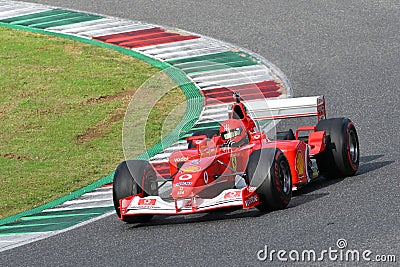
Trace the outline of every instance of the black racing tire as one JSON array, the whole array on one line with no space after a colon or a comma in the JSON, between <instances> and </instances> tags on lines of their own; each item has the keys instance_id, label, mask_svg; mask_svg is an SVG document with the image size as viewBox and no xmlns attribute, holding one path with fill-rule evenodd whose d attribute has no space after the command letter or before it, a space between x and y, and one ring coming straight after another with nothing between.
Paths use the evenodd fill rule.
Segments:
<instances>
[{"instance_id":1,"label":"black racing tire","mask_svg":"<svg viewBox=\"0 0 400 267\"><path fill-rule=\"evenodd\" d=\"M286 157L280 149L270 148L264 148L266 149L257 150L252 153L249 158L249 162L247 168L247 177L249 185L257 187L256 192L260 199L260 204L255 207L261 211L271 211L283 209L289 204L292 196L292 180L290 166Z\"/></svg>"},{"instance_id":2,"label":"black racing tire","mask_svg":"<svg viewBox=\"0 0 400 267\"><path fill-rule=\"evenodd\" d=\"M219 129L204 129L202 130L198 130L193 132L192 136L196 136L205 135L208 137L206 138L213 139L211 138L215 135L219 135ZM196 147L191 140L188 144L188 147L189 149L196 148Z\"/></svg>"},{"instance_id":3,"label":"black racing tire","mask_svg":"<svg viewBox=\"0 0 400 267\"><path fill-rule=\"evenodd\" d=\"M320 174L328 178L341 178L355 175L359 167L359 158L360 154L359 149L359 144L357 132L355 127L351 120L347 118L334 118L330 119L321 120L316 127L318 131L326 131L327 138L326 149L315 157Z\"/></svg>"},{"instance_id":4,"label":"black racing tire","mask_svg":"<svg viewBox=\"0 0 400 267\"><path fill-rule=\"evenodd\" d=\"M121 217L120 210L120 199L137 194L142 194L144 197L150 195L158 195L157 183L156 182L157 177L154 169L147 161L135 160L128 160L120 163L115 172L113 182L113 201L116 212L119 218ZM123 221L130 223L140 223L149 221L154 215L137 215L135 216L127 216L123 218Z\"/></svg>"}]
</instances>

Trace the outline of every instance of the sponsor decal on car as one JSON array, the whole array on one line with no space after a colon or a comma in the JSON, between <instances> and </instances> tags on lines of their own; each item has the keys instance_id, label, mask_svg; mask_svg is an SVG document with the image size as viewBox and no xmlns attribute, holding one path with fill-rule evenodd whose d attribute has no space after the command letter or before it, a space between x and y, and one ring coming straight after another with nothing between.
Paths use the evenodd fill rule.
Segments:
<instances>
[{"instance_id":1,"label":"sponsor decal on car","mask_svg":"<svg viewBox=\"0 0 400 267\"><path fill-rule=\"evenodd\" d=\"M295 161L296 170L298 174L299 177L302 177L304 174L304 167L305 163L304 158L301 151L299 149L296 156L296 163Z\"/></svg>"},{"instance_id":2,"label":"sponsor decal on car","mask_svg":"<svg viewBox=\"0 0 400 267\"><path fill-rule=\"evenodd\" d=\"M178 179L182 181L184 181L192 179L193 176L190 174L184 174L180 176L179 177Z\"/></svg>"},{"instance_id":3,"label":"sponsor decal on car","mask_svg":"<svg viewBox=\"0 0 400 267\"><path fill-rule=\"evenodd\" d=\"M251 186L247 188L248 192L252 192L256 191L257 187Z\"/></svg>"},{"instance_id":4,"label":"sponsor decal on car","mask_svg":"<svg viewBox=\"0 0 400 267\"><path fill-rule=\"evenodd\" d=\"M231 164L233 169L236 170L237 166L237 160L236 155L232 155L231 158Z\"/></svg>"},{"instance_id":5,"label":"sponsor decal on car","mask_svg":"<svg viewBox=\"0 0 400 267\"><path fill-rule=\"evenodd\" d=\"M156 205L157 201L157 199L139 199L137 205L132 205L127 209L156 209L160 208L160 207Z\"/></svg>"},{"instance_id":6,"label":"sponsor decal on car","mask_svg":"<svg viewBox=\"0 0 400 267\"><path fill-rule=\"evenodd\" d=\"M187 186L192 185L192 182L179 182L175 184L176 188L178 186Z\"/></svg>"},{"instance_id":7,"label":"sponsor decal on car","mask_svg":"<svg viewBox=\"0 0 400 267\"><path fill-rule=\"evenodd\" d=\"M256 205L256 202L258 205L259 200L258 196L255 194L249 197L244 201L245 207L252 207Z\"/></svg>"},{"instance_id":8,"label":"sponsor decal on car","mask_svg":"<svg viewBox=\"0 0 400 267\"><path fill-rule=\"evenodd\" d=\"M246 188L242 190L242 196L243 204L243 208L247 209L252 208L259 204L260 204L260 199L256 192L251 189L253 188L249 187L246 187Z\"/></svg>"},{"instance_id":9,"label":"sponsor decal on car","mask_svg":"<svg viewBox=\"0 0 400 267\"><path fill-rule=\"evenodd\" d=\"M174 161L176 163L185 162L190 158L186 157L182 157L180 158L175 158Z\"/></svg>"},{"instance_id":10,"label":"sponsor decal on car","mask_svg":"<svg viewBox=\"0 0 400 267\"><path fill-rule=\"evenodd\" d=\"M184 193L184 187L182 186L180 186L179 191L178 190L177 195L183 195Z\"/></svg>"},{"instance_id":11,"label":"sponsor decal on car","mask_svg":"<svg viewBox=\"0 0 400 267\"><path fill-rule=\"evenodd\" d=\"M198 145L203 141L201 140L196 140L195 143L197 145Z\"/></svg>"},{"instance_id":12,"label":"sponsor decal on car","mask_svg":"<svg viewBox=\"0 0 400 267\"><path fill-rule=\"evenodd\" d=\"M155 205L156 203L156 199L140 199L138 202L139 207L140 206L147 205Z\"/></svg>"},{"instance_id":13,"label":"sponsor decal on car","mask_svg":"<svg viewBox=\"0 0 400 267\"><path fill-rule=\"evenodd\" d=\"M199 166L188 166L184 168L183 167L182 172L195 172L201 170L201 167Z\"/></svg>"},{"instance_id":14,"label":"sponsor decal on car","mask_svg":"<svg viewBox=\"0 0 400 267\"><path fill-rule=\"evenodd\" d=\"M230 191L232 192L225 193L224 198L224 199L228 199L237 198L241 197L241 192L239 191Z\"/></svg>"},{"instance_id":15,"label":"sponsor decal on car","mask_svg":"<svg viewBox=\"0 0 400 267\"><path fill-rule=\"evenodd\" d=\"M255 139L260 139L261 137L261 135L260 134L256 134L252 137Z\"/></svg>"}]
</instances>

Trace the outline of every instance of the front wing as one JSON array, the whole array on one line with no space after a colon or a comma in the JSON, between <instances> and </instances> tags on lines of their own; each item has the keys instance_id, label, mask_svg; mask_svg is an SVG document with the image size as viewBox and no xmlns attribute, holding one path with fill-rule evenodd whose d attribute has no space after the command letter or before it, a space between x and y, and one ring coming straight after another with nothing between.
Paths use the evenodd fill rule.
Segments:
<instances>
[{"instance_id":1,"label":"front wing","mask_svg":"<svg viewBox=\"0 0 400 267\"><path fill-rule=\"evenodd\" d=\"M159 196L152 196L142 197L138 195L131 196L120 200L120 206L121 220L126 216L130 216L150 214L171 215L177 215L190 214L209 211L222 208L235 207L241 206L245 209L253 208L260 203L260 199L255 190L255 187L246 187L242 189L229 189L225 190L215 197L210 199L203 199L198 197L174 199L173 201L167 201Z\"/></svg>"}]
</instances>

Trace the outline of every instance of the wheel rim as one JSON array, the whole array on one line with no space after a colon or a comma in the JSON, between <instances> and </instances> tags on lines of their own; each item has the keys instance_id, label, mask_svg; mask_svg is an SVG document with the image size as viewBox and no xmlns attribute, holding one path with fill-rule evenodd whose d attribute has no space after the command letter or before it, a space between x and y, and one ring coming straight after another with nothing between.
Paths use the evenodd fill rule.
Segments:
<instances>
[{"instance_id":1,"label":"wheel rim","mask_svg":"<svg viewBox=\"0 0 400 267\"><path fill-rule=\"evenodd\" d=\"M349 148L349 152L350 158L353 164L355 164L358 160L359 151L358 148L357 136L355 132L351 130L351 131L348 132Z\"/></svg>"},{"instance_id":2,"label":"wheel rim","mask_svg":"<svg viewBox=\"0 0 400 267\"><path fill-rule=\"evenodd\" d=\"M287 194L290 192L291 188L291 179L289 169L287 163L284 161L283 160L280 164L279 169L279 180L281 184L283 192L286 194Z\"/></svg>"}]
</instances>

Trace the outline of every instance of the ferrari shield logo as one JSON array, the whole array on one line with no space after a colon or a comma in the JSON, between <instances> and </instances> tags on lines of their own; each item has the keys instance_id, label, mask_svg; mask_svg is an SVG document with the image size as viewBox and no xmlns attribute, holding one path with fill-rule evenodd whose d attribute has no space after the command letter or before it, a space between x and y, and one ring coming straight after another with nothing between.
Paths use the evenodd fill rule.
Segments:
<instances>
[{"instance_id":1,"label":"ferrari shield logo","mask_svg":"<svg viewBox=\"0 0 400 267\"><path fill-rule=\"evenodd\" d=\"M236 170L237 166L237 160L236 155L232 155L231 158L231 162L232 168Z\"/></svg>"}]
</instances>

